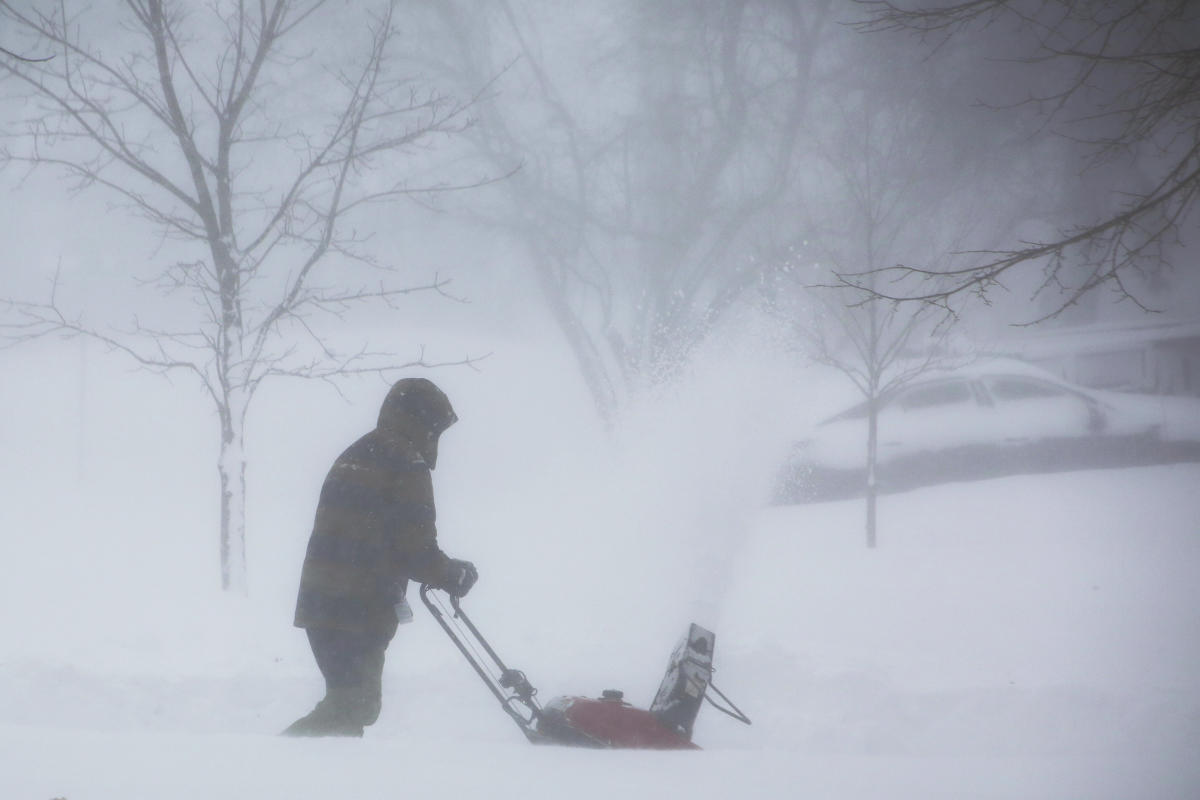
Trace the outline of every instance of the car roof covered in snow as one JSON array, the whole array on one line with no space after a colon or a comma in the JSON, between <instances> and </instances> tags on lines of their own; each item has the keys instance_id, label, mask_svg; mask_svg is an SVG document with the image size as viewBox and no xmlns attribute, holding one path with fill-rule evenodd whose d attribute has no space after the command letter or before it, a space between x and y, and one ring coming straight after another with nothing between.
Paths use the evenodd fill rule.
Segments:
<instances>
[{"instance_id":1,"label":"car roof covered in snow","mask_svg":"<svg viewBox=\"0 0 1200 800\"><path fill-rule=\"evenodd\" d=\"M1042 367L1016 358L1005 357L975 359L963 364L947 367L934 367L923 373L906 385L933 380L938 380L957 377L968 378L996 375L1015 375L1039 378L1066 385L1071 385L1060 377Z\"/></svg>"},{"instance_id":2,"label":"car roof covered in snow","mask_svg":"<svg viewBox=\"0 0 1200 800\"><path fill-rule=\"evenodd\" d=\"M940 381L957 379L964 380L976 379L989 376L1018 376L1039 379L1081 392L1092 391L1068 382L1048 370L1025 361L1009 357L984 357L962 362L928 367L901 386L884 393L881 398L881 405L887 405L898 394L911 388ZM861 415L865 410L867 402L861 401L821 421L820 425L846 418ZM896 365L895 373L902 373L906 370L920 368L920 361Z\"/></svg>"}]
</instances>

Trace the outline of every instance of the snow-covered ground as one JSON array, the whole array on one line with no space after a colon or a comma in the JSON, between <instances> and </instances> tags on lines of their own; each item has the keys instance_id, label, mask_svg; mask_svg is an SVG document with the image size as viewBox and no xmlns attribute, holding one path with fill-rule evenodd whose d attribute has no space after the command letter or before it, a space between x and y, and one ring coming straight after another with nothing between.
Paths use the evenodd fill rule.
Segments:
<instances>
[{"instance_id":1,"label":"snow-covered ground","mask_svg":"<svg viewBox=\"0 0 1200 800\"><path fill-rule=\"evenodd\" d=\"M302 633L290 627L291 602L317 489L330 459L372 420L381 387L351 392L351 403L305 393L267 396L252 447L251 596L225 597L215 589L210 431L192 426L189 394L135 373L89 372L84 405L71 350L45 356L41 391L3 393L5 453L0 510L0 798L94 800L253 798L701 798L1124 798L1184 800L1200 792L1200 464L1006 478L936 487L880 498L879 550L863 547L861 501L762 508L770 414L732 414L754 375L694 376L694 388L630 419L614 443L590 430L578 396L543 382L523 394L520 373L543 374L546 359L494 363L480 376L444 375L463 422L447 435L435 481L444 549L475 560L483 577L465 605L510 665L525 670L544 698L621 688L635 705L648 705L676 639L693 620L717 631L716 683L755 720L749 729L705 707L695 730L701 753L597 752L529 746L421 608L389 649L383 716L361 741L296 741L274 735L317 700L321 687ZM714 417L740 420L730 427L697 424Z\"/></svg>"},{"instance_id":2,"label":"snow-covered ground","mask_svg":"<svg viewBox=\"0 0 1200 800\"><path fill-rule=\"evenodd\" d=\"M0 796L18 798L388 797L405 794L463 797L807 797L1188 798L1200 787L1200 531L1200 467L1192 465L1004 480L931 489L882 501L882 548L869 553L858 542L859 509L854 502L768 510L750 532L712 625L718 632L718 684L755 718L749 729L705 708L696 731L702 754L597 753L528 747L423 613L391 647L383 718L363 741L290 741L272 736L316 699L317 683L299 634L252 602L205 597L217 607L179 616L150 599L141 611L96 597L63 596L61 613L47 613L17 596L5 598L5 648L0 670ZM525 669L545 693L588 693L619 685L645 705L674 639L621 653L655 622L639 619L628 636L605 637L626 618L608 618L596 598L557 598L574 609L592 605L594 617L556 625L506 609L544 600L535 572L514 602L482 589L468 604L508 660ZM652 619L664 586L617 585ZM41 624L61 648L43 654L24 637Z\"/></svg>"}]
</instances>

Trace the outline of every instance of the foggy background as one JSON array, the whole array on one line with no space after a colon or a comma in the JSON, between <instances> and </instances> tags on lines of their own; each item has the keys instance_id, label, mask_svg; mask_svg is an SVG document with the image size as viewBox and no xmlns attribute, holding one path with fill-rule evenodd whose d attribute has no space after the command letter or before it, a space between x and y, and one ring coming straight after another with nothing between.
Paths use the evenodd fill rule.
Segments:
<instances>
[{"instance_id":1,"label":"foggy background","mask_svg":"<svg viewBox=\"0 0 1200 800\"><path fill-rule=\"evenodd\" d=\"M0 73L3 181L1 315L10 346L0 350L0 564L0 725L10 792L43 797L185 796L182 775L199 795L397 791L397 753L411 753L409 787L516 796L530 772L581 784L578 796L650 796L679 784L697 796L817 796L1186 797L1200 781L1192 757L1200 740L1200 555L1196 463L1159 464L938 485L879 497L877 549L864 546L863 497L800 505L774 503L792 444L863 396L819 356L848 349L843 312L863 296L837 279L903 264L940 271L963 266L966 252L1015 250L1109 218L1162 180L1196 132L1168 126L1118 157L1094 157L1116 122L1087 109L1129 97L1108 74L1057 110L1035 101L1074 79L1073 65L1039 60L1029 29L1004 21L934 37L856 28L872 8L844 2L395 3L382 75L406 81L396 95L462 105L451 126L356 164L352 181L364 193L403 189L340 220L354 247L328 253L312 273L315 287L414 286L447 279L444 289L358 305L285 329L303 360L327 347L383 353L379 374L264 380L245 414L245 588L222 591L218 416L199 381L185 370L154 375L100 339L39 327L31 340L23 305L53 302L89 330L124 341L135 326L205 330L207 314L195 294L160 290L171 265L212 260L203 240L172 235L105 186L28 157L90 159L89 142L27 134L46 107L10 67ZM706 710L697 729L701 763L641 754L529 753L423 610L388 649L383 715L359 751L272 738L319 695L320 678L291 610L320 484L334 457L372 426L391 381L423 374L445 389L461 421L444 435L434 480L441 548L476 564L482 578L465 604L502 654L549 697L622 687L634 705L647 706L674 641L692 620L717 631L717 681L756 721L749 730ZM1075 298L1092 273L1088 253L1069 249L1052 281L1037 259L1008 271L982 298L967 290L948 299L954 317L913 304L856 307L895 326L923 313L905 355L1018 355L1031 334L1198 320L1195 215L1182 217L1142 265ZM233 154L247 220L280 195L309 144L328 132L388 4L322 3L264 67L244 146ZM144 49L123 6L69 7L82 40L113 58ZM188 180L175 141L135 108L116 125L173 180ZM195 65L212 68L222 30L208 4L176 4ZM246 310L270 307L304 242L281 245L250 284ZM48 4L3 3L0 48L31 58L54 52L12 17ZM213 134L196 91L184 100L202 141ZM388 370L412 359L468 365Z\"/></svg>"}]
</instances>

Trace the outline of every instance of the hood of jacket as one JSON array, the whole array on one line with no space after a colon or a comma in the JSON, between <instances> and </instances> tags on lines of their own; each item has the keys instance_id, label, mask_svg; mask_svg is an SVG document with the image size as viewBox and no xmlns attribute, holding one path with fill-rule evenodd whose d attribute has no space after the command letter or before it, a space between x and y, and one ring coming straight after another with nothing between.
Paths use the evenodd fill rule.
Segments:
<instances>
[{"instance_id":1,"label":"hood of jacket","mask_svg":"<svg viewBox=\"0 0 1200 800\"><path fill-rule=\"evenodd\" d=\"M399 381L392 387L382 405L377 424L377 431L390 438L398 438L410 442L430 469L434 469L437 461L439 436L458 419L445 393L429 380L422 378L407 378Z\"/></svg>"}]
</instances>

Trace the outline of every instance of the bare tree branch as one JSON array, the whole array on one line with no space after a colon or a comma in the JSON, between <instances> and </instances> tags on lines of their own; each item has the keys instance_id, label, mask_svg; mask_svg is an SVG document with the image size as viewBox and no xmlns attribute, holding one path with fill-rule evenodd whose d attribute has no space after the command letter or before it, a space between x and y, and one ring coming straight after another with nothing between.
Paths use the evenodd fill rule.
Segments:
<instances>
[{"instance_id":1,"label":"bare tree branch","mask_svg":"<svg viewBox=\"0 0 1200 800\"><path fill-rule=\"evenodd\" d=\"M0 47L0 54L17 60L29 63L39 63L51 60L54 56L47 56L39 58L23 56L2 47Z\"/></svg>"},{"instance_id":2,"label":"bare tree branch","mask_svg":"<svg viewBox=\"0 0 1200 800\"><path fill-rule=\"evenodd\" d=\"M484 11L454 0L425 4L453 46L438 43L426 57L468 87L492 86L499 74L505 104L496 103L499 91L482 96L479 123L470 136L482 161L503 174L520 165L492 213L471 209L475 220L510 234L526 253L548 307L567 340L602 421L612 424L622 404L643 387L674 376L759 277L748 267L747 245L795 185L789 180L817 64L835 4L729 0L689 4L643 3L599 5L604 31L593 34L600 51L560 65L538 18L521 4L504 2ZM610 90L601 96L573 91L560 66L573 69L585 63Z\"/></svg>"},{"instance_id":3,"label":"bare tree branch","mask_svg":"<svg viewBox=\"0 0 1200 800\"><path fill-rule=\"evenodd\" d=\"M958 265L940 272L902 264L878 270L886 289L876 291L879 297L933 303L950 309L961 298L988 299L1020 266L1039 266L1043 275L1034 295L1058 293L1053 309L1025 324L1034 324L1059 315L1090 293L1108 287L1119 297L1149 311L1133 279L1158 275L1173 267L1171 255L1181 229L1194 222L1200 178L1200 8L1183 0L1152 2L1145 0L971 0L938 6L905 8L887 0L868 0L869 19L858 26L863 32L910 31L939 43L979 31L1024 32L1028 52L1011 58L1039 75L1060 76L1057 88L1031 95L1023 104L1043 109L1047 122L1059 123L1059 133L1088 149L1083 162L1087 170L1144 157L1138 163L1162 165L1151 189L1113 189L1124 201L1115 213L1061 231L1057 238L1026 242L1007 249L956 252ZM862 272L840 275L843 285L866 289Z\"/></svg>"}]
</instances>

